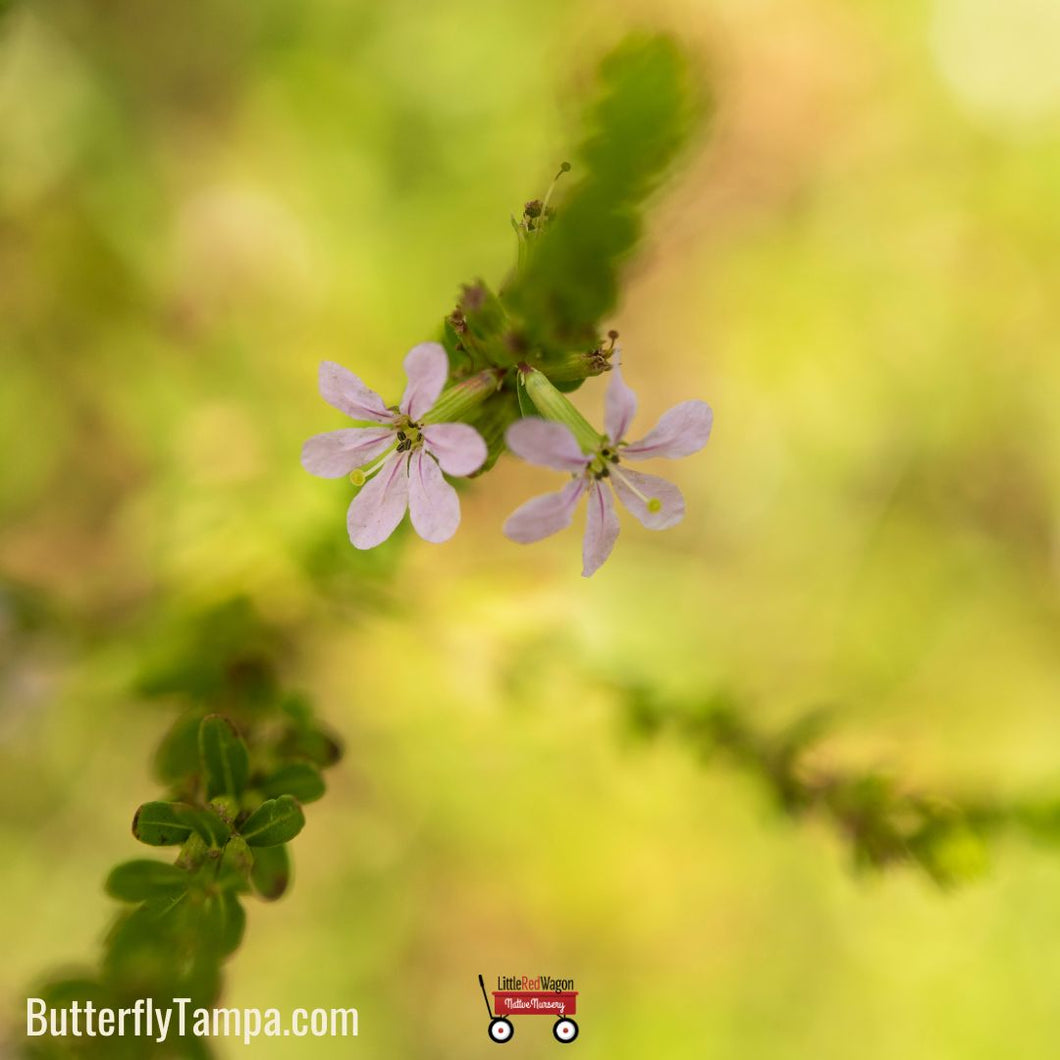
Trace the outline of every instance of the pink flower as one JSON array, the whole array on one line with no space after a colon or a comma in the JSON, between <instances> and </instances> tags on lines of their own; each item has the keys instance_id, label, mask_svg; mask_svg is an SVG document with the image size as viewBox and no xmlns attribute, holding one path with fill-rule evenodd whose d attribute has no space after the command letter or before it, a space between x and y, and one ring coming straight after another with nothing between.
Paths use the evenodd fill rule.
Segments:
<instances>
[{"instance_id":1,"label":"pink flower","mask_svg":"<svg viewBox=\"0 0 1060 1060\"><path fill-rule=\"evenodd\" d=\"M585 453L568 427L558 422L529 417L513 423L505 435L509 449L529 462L569 472L573 478L561 491L534 498L515 511L504 524L504 532L513 542L532 543L571 525L576 504L583 495L588 497L588 513L583 544L583 577L592 575L610 555L620 530L611 493L649 530L667 529L682 520L685 509L683 496L676 486L655 476L631 470L622 463L659 457L676 458L690 455L706 445L712 425L712 411L705 402L693 400L684 402L667 411L655 426L640 442L623 441L637 408L636 398L615 366L607 392L605 421L607 432L594 452Z\"/></svg>"},{"instance_id":2,"label":"pink flower","mask_svg":"<svg viewBox=\"0 0 1060 1060\"><path fill-rule=\"evenodd\" d=\"M474 428L464 423L423 423L424 419L436 403L447 381L449 366L445 349L437 343L423 343L413 348L403 360L408 382L398 407L389 407L356 376L333 361L320 364L319 385L323 399L355 420L370 422L373 426L341 429L311 437L303 446L301 463L309 473L331 479L351 474L356 484L365 483L349 506L347 523L351 543L358 549L370 549L389 538L408 509L414 530L426 541L442 542L454 535L460 520L459 500L453 488L442 475L468 476L480 468L488 455L485 442Z\"/></svg>"}]
</instances>

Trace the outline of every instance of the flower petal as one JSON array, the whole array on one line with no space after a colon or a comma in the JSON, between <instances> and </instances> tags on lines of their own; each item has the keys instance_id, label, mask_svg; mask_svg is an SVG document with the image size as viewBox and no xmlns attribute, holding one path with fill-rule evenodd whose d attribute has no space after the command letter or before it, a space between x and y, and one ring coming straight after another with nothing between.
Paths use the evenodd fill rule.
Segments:
<instances>
[{"instance_id":1,"label":"flower petal","mask_svg":"<svg viewBox=\"0 0 1060 1060\"><path fill-rule=\"evenodd\" d=\"M507 429L506 442L510 450L528 462L564 471L581 472L588 464L590 458L582 451L570 429L563 424L534 417L517 420Z\"/></svg>"},{"instance_id":2,"label":"flower petal","mask_svg":"<svg viewBox=\"0 0 1060 1060\"><path fill-rule=\"evenodd\" d=\"M394 452L383 464L375 476L365 484L349 506L347 524L351 542L357 549L370 549L385 541L393 532L401 521L408 504L409 487L407 457L404 453Z\"/></svg>"},{"instance_id":3,"label":"flower petal","mask_svg":"<svg viewBox=\"0 0 1060 1060\"><path fill-rule=\"evenodd\" d=\"M381 397L369 388L354 374L335 362L325 361L319 366L319 387L321 395L327 403L354 419L374 421L382 423L393 421L394 415L386 407Z\"/></svg>"},{"instance_id":4,"label":"flower petal","mask_svg":"<svg viewBox=\"0 0 1060 1060\"><path fill-rule=\"evenodd\" d=\"M610 555L619 534L619 523L610 492L600 481L594 480L589 487L588 514L583 542L583 577L590 577Z\"/></svg>"},{"instance_id":5,"label":"flower petal","mask_svg":"<svg viewBox=\"0 0 1060 1060\"><path fill-rule=\"evenodd\" d=\"M622 448L621 455L637 461L656 457L677 458L692 454L705 446L711 431L713 416L710 406L700 400L690 400L677 405L664 414L653 429L642 439Z\"/></svg>"},{"instance_id":6,"label":"flower petal","mask_svg":"<svg viewBox=\"0 0 1060 1060\"><path fill-rule=\"evenodd\" d=\"M390 443L394 432L388 427L371 428L349 428L316 435L306 441L302 447L301 461L303 468L312 474L326 478L338 478L367 463L384 452Z\"/></svg>"},{"instance_id":7,"label":"flower petal","mask_svg":"<svg viewBox=\"0 0 1060 1060\"><path fill-rule=\"evenodd\" d=\"M620 501L646 528L654 530L666 529L680 522L685 513L685 503L682 493L676 485L656 476L633 471L626 468L614 467L609 478ZM650 501L659 501L658 510L653 511L642 496Z\"/></svg>"},{"instance_id":8,"label":"flower petal","mask_svg":"<svg viewBox=\"0 0 1060 1060\"><path fill-rule=\"evenodd\" d=\"M443 389L449 372L448 357L443 347L437 342L420 343L409 351L403 362L408 381L399 405L400 411L414 420L418 420L435 404Z\"/></svg>"},{"instance_id":9,"label":"flower petal","mask_svg":"<svg viewBox=\"0 0 1060 1060\"><path fill-rule=\"evenodd\" d=\"M460 521L460 507L456 491L445 480L437 462L421 448L413 452L409 466L409 509L412 525L421 538L427 541L438 543L446 541L455 533Z\"/></svg>"},{"instance_id":10,"label":"flower petal","mask_svg":"<svg viewBox=\"0 0 1060 1060\"><path fill-rule=\"evenodd\" d=\"M444 423L425 426L422 431L426 448L437 460L444 472L456 476L467 476L478 470L487 459L487 446L479 432L469 425L461 423Z\"/></svg>"},{"instance_id":11,"label":"flower petal","mask_svg":"<svg viewBox=\"0 0 1060 1060\"><path fill-rule=\"evenodd\" d=\"M536 542L561 530L570 525L576 504L586 488L585 478L579 478L568 483L561 491L547 494L531 499L515 511L504 524L503 533L512 541L525 544Z\"/></svg>"},{"instance_id":12,"label":"flower petal","mask_svg":"<svg viewBox=\"0 0 1060 1060\"><path fill-rule=\"evenodd\" d=\"M607 433L613 444L617 444L627 433L637 409L637 399L635 394L625 383L622 377L619 365L615 364L611 371L611 378L606 394L605 425Z\"/></svg>"}]
</instances>

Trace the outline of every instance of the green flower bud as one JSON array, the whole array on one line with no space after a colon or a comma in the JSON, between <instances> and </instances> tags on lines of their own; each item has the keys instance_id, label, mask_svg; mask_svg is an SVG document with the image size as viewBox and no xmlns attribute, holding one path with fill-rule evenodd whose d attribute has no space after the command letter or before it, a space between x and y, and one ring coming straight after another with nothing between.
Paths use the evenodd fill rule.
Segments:
<instances>
[{"instance_id":1,"label":"green flower bud","mask_svg":"<svg viewBox=\"0 0 1060 1060\"><path fill-rule=\"evenodd\" d=\"M528 366L521 366L520 371L521 381L527 395L543 418L562 423L570 429L581 448L587 453L595 452L607 439L593 428L566 396L557 389L541 371Z\"/></svg>"},{"instance_id":2,"label":"green flower bud","mask_svg":"<svg viewBox=\"0 0 1060 1060\"><path fill-rule=\"evenodd\" d=\"M579 381L589 377L599 375L611 369L610 359L614 350L599 347L590 351L572 351L549 359L546 365L549 377L553 382L562 383Z\"/></svg>"},{"instance_id":3,"label":"green flower bud","mask_svg":"<svg viewBox=\"0 0 1060 1060\"><path fill-rule=\"evenodd\" d=\"M443 392L433 406L422 418L421 422L425 424L467 421L471 414L487 400L496 393L500 386L504 373L503 369L486 369L455 384Z\"/></svg>"}]
</instances>

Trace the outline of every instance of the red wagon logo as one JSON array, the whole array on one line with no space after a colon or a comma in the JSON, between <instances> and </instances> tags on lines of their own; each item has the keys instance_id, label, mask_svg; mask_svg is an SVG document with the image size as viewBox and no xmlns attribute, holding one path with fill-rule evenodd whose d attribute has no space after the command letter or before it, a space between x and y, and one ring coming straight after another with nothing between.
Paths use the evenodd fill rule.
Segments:
<instances>
[{"instance_id":1,"label":"red wagon logo","mask_svg":"<svg viewBox=\"0 0 1060 1060\"><path fill-rule=\"evenodd\" d=\"M576 1013L577 991L561 990L540 991L518 990L492 990L493 1002L492 1008L481 973L478 978L489 1017L488 1035L494 1043L502 1044L511 1040L514 1035L514 1025L508 1017L516 1015L545 1015L557 1017L551 1030L557 1041L566 1044L572 1042L578 1037L579 1029L577 1022L570 1017Z\"/></svg>"}]
</instances>

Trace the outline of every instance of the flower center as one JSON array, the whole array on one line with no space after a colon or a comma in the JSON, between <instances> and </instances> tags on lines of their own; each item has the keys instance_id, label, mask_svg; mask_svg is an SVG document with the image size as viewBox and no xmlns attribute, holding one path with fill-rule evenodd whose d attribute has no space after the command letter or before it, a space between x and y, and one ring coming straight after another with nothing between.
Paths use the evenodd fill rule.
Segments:
<instances>
[{"instance_id":1,"label":"flower center","mask_svg":"<svg viewBox=\"0 0 1060 1060\"><path fill-rule=\"evenodd\" d=\"M655 513L659 512L663 505L659 498L646 496L640 489L636 487L627 475L619 469L620 459L616 450L608 445L598 449L585 472L598 481L611 477L621 481L628 490L642 501L650 512Z\"/></svg>"},{"instance_id":2,"label":"flower center","mask_svg":"<svg viewBox=\"0 0 1060 1060\"><path fill-rule=\"evenodd\" d=\"M398 452L409 452L422 446L423 442L422 428L419 424L409 421L406 425L398 427L396 431L397 447Z\"/></svg>"},{"instance_id":3,"label":"flower center","mask_svg":"<svg viewBox=\"0 0 1060 1060\"><path fill-rule=\"evenodd\" d=\"M403 416L394 426L395 440L374 462L352 471L349 476L350 481L356 486L360 487L374 474L378 471L386 460L395 450L399 453L410 453L422 447L424 442L421 424L410 420Z\"/></svg>"}]
</instances>

